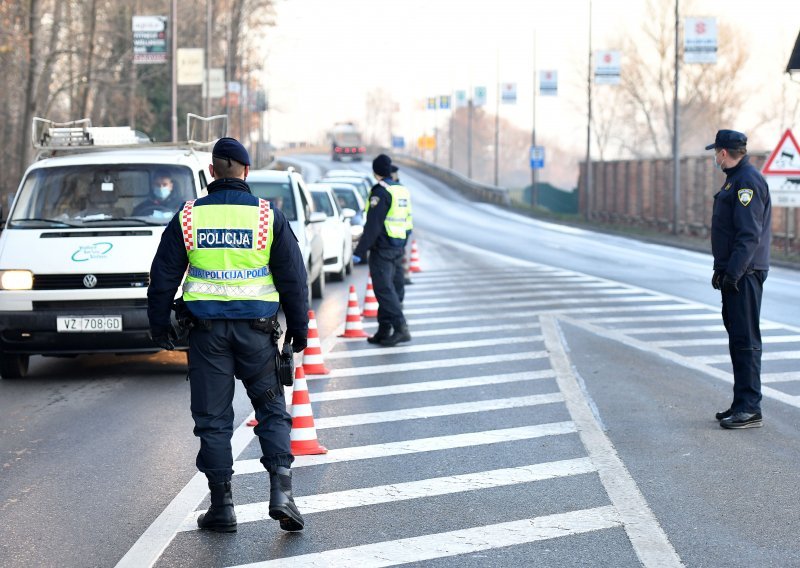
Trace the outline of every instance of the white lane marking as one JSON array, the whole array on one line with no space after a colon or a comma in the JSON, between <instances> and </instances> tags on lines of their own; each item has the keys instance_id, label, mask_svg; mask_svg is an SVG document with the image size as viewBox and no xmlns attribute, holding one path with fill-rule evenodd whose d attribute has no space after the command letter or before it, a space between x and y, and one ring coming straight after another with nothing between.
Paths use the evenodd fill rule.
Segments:
<instances>
[{"instance_id":1,"label":"white lane marking","mask_svg":"<svg viewBox=\"0 0 800 568\"><path fill-rule=\"evenodd\" d=\"M621 285L608 282L584 281L569 281L565 282L548 282L531 284L527 283L523 286L514 289L514 291L522 291L549 290L555 287L563 290L588 291L620 288ZM448 286L445 290L436 287L432 287L428 290L422 290L411 292L406 287L406 294L405 301L417 301L428 297L432 298L441 296L443 292L450 295L473 296L480 293L481 289L474 286L467 286L462 283L458 285Z\"/></svg>"},{"instance_id":2,"label":"white lane marking","mask_svg":"<svg viewBox=\"0 0 800 568\"><path fill-rule=\"evenodd\" d=\"M328 360L383 356L395 354L416 353L462 349L468 349L480 347L540 342L542 338L541 334L532 336L512 337L507 336L473 340L462 340L450 342L419 344L410 343L392 347L383 347L370 345L366 348L343 351L339 350L329 352L324 359Z\"/></svg>"},{"instance_id":3,"label":"white lane marking","mask_svg":"<svg viewBox=\"0 0 800 568\"><path fill-rule=\"evenodd\" d=\"M344 448L332 449L325 455L297 456L292 465L293 469L333 463L337 463L452 449L524 440L557 435L570 434L576 431L573 422L559 422L529 426L452 435ZM257 458L234 462L235 475L262 473L265 469Z\"/></svg>"},{"instance_id":4,"label":"white lane marking","mask_svg":"<svg viewBox=\"0 0 800 568\"><path fill-rule=\"evenodd\" d=\"M442 336L449 335L459 335L463 337L468 334L487 333L495 333L501 331L517 331L521 332L539 328L539 324L531 322L525 322L514 324L503 324L479 326L468 326L452 328L423 330L414 330L413 334L413 338ZM345 338L339 338L344 339L342 349L331 351L329 353L337 353L341 351L346 351L349 353L360 349L371 350L376 347L369 344L362 338L349 341ZM377 326L377 322L364 322L365 328L370 325Z\"/></svg>"},{"instance_id":5,"label":"white lane marking","mask_svg":"<svg viewBox=\"0 0 800 568\"><path fill-rule=\"evenodd\" d=\"M613 340L647 353L656 354L664 359L681 366L698 371L708 376L713 377L729 384L734 383L730 372L721 370L690 357L685 357L668 350L652 346L651 344L613 330L606 329L585 321L564 316L559 318L564 321L586 330L595 335ZM790 395L777 389L762 385L762 396L777 400L796 408L800 408L800 396ZM725 361L718 362L729 362L729 355L725 355Z\"/></svg>"},{"instance_id":6,"label":"white lane marking","mask_svg":"<svg viewBox=\"0 0 800 568\"><path fill-rule=\"evenodd\" d=\"M329 375L307 375L305 379L310 380L368 375L432 369L446 367L474 365L490 363L497 363L499 356L495 355L468 357L461 357L427 361L369 366L355 368L333 369ZM503 362L541 359L547 356L546 351L534 351L525 353L514 353L503 355Z\"/></svg>"},{"instance_id":7,"label":"white lane marking","mask_svg":"<svg viewBox=\"0 0 800 568\"><path fill-rule=\"evenodd\" d=\"M307 554L243 565L234 568L300 568L326 566L357 566L361 568L378 568L455 556L579 534L616 527L620 525L619 517L613 507L608 506L551 515L454 531Z\"/></svg>"},{"instance_id":8,"label":"white lane marking","mask_svg":"<svg viewBox=\"0 0 800 568\"><path fill-rule=\"evenodd\" d=\"M310 397L314 403L318 402L338 400L347 400L359 398L425 392L463 388L490 386L507 383L555 378L554 372L548 369L540 371L530 371L489 376L484 375L472 377L434 381L425 381L378 387L372 387L353 389L331 390L310 393Z\"/></svg>"},{"instance_id":9,"label":"white lane marking","mask_svg":"<svg viewBox=\"0 0 800 568\"><path fill-rule=\"evenodd\" d=\"M800 351L768 351L762 353L762 361L775 361L792 360L800 358ZM729 354L723 355L695 356L686 358L697 363L709 365L724 363L730 363L731 359Z\"/></svg>"},{"instance_id":10,"label":"white lane marking","mask_svg":"<svg viewBox=\"0 0 800 568\"><path fill-rule=\"evenodd\" d=\"M406 482L347 490L307 496L294 496L295 503L304 515L337 510L479 490L534 482L589 473L597 470L589 458L572 459L517 467L424 479L419 481ZM261 521L269 519L269 502L257 502L234 506L238 524ZM180 530L185 531L197 530L196 518L206 510L199 510L192 513L186 520Z\"/></svg>"},{"instance_id":11,"label":"white lane marking","mask_svg":"<svg viewBox=\"0 0 800 568\"><path fill-rule=\"evenodd\" d=\"M596 324L635 323L653 322L660 321L666 322L685 321L719 320L721 315L717 312L710 313L690 314L658 315L650 316L623 316L619 317L615 316L588 319L591 323Z\"/></svg>"},{"instance_id":12,"label":"white lane marking","mask_svg":"<svg viewBox=\"0 0 800 568\"><path fill-rule=\"evenodd\" d=\"M480 308L495 310L493 317L496 317L496 310L502 310L522 308L528 308L536 306L546 306L554 303L564 305L589 304L618 303L649 302L656 302L665 301L662 297L646 295L639 295L627 297L595 297L575 298L571 297L555 301L551 300L533 301L510 301L492 302L486 301L480 302ZM403 311L404 315L422 315L434 313L451 311L453 307L441 307L437 308L414 308ZM607 310L614 308L605 308Z\"/></svg>"},{"instance_id":13,"label":"white lane marking","mask_svg":"<svg viewBox=\"0 0 800 568\"><path fill-rule=\"evenodd\" d=\"M499 410L549 404L563 401L563 396L559 393L547 393L543 394L443 405L438 405L397 410L317 418L315 420L315 426L317 430L377 423L411 420Z\"/></svg>"},{"instance_id":14,"label":"white lane marking","mask_svg":"<svg viewBox=\"0 0 800 568\"><path fill-rule=\"evenodd\" d=\"M175 497L158 517L146 530L116 565L117 568L140 568L152 566L158 559L176 535L189 511L195 510L208 493L207 480L204 474L197 472L188 483ZM246 418L234 431L231 441L233 458L236 459L253 439L252 429L246 425Z\"/></svg>"},{"instance_id":15,"label":"white lane marking","mask_svg":"<svg viewBox=\"0 0 800 568\"><path fill-rule=\"evenodd\" d=\"M772 373L762 374L761 379L762 384L767 383L774 383L787 382L800 381L800 372L794 372Z\"/></svg>"},{"instance_id":16,"label":"white lane marking","mask_svg":"<svg viewBox=\"0 0 800 568\"><path fill-rule=\"evenodd\" d=\"M724 326L720 320L720 323L713 325L707 325L672 327L668 326L648 327L624 327L614 328L616 331L631 335L664 334L676 333L674 334L717 332L726 333ZM783 328L778 324L767 324L759 326L761 330L777 330ZM715 314L714 317L718 318L719 316ZM598 323L594 320L593 323Z\"/></svg>"},{"instance_id":17,"label":"white lane marking","mask_svg":"<svg viewBox=\"0 0 800 568\"><path fill-rule=\"evenodd\" d=\"M667 348L682 347L705 346L727 346L729 342L728 337L717 337L713 338L702 338L683 340L674 340L656 341L650 343L657 347ZM762 343L767 344L794 343L800 343L800 335L785 335L779 336L762 336Z\"/></svg>"},{"instance_id":18,"label":"white lane marking","mask_svg":"<svg viewBox=\"0 0 800 568\"><path fill-rule=\"evenodd\" d=\"M595 297L604 295L609 296L620 296L628 294L638 294L639 292L621 288L602 288L604 289L580 290L565 290L561 289L555 290L550 289L533 292L522 289L518 289L508 293L510 298L516 301L540 298L561 298L565 297L572 298L578 295L587 295L591 297ZM453 304L464 305L465 296L458 297L450 296L448 297L440 297L420 300L416 299L406 299L404 303L404 307L413 306L430 305ZM486 301L485 297L482 302Z\"/></svg>"},{"instance_id":19,"label":"white lane marking","mask_svg":"<svg viewBox=\"0 0 800 568\"><path fill-rule=\"evenodd\" d=\"M599 426L577 381L556 321L552 316L543 316L541 320L542 329L560 390L564 395L569 413L577 427L579 435L591 458L596 465L602 482L612 503L618 512L627 534L639 559L646 568L653 567L661 568L683 566L682 562L611 442Z\"/></svg>"}]
</instances>

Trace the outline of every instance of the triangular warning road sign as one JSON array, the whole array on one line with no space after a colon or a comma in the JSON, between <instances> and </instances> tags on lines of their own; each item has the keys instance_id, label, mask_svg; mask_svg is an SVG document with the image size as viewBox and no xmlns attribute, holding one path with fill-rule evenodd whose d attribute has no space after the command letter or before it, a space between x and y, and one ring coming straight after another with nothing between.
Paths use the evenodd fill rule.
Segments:
<instances>
[{"instance_id":1,"label":"triangular warning road sign","mask_svg":"<svg viewBox=\"0 0 800 568\"><path fill-rule=\"evenodd\" d=\"M781 138L775 149L766 161L762 171L762 175L778 175L782 176L793 175L800 175L800 148L792 133L788 128Z\"/></svg>"}]
</instances>

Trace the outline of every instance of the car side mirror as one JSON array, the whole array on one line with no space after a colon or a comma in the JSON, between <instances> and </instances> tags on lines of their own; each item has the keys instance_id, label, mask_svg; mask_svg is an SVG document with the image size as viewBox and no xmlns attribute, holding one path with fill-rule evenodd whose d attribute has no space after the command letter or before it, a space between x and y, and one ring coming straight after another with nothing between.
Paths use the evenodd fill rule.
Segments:
<instances>
[{"instance_id":1,"label":"car side mirror","mask_svg":"<svg viewBox=\"0 0 800 568\"><path fill-rule=\"evenodd\" d=\"M354 209L348 208L343 208L342 210L342 214L345 219L350 219L354 217L356 213Z\"/></svg>"},{"instance_id":2,"label":"car side mirror","mask_svg":"<svg viewBox=\"0 0 800 568\"><path fill-rule=\"evenodd\" d=\"M308 223L318 223L326 221L327 217L324 212L312 212L308 219Z\"/></svg>"}]
</instances>

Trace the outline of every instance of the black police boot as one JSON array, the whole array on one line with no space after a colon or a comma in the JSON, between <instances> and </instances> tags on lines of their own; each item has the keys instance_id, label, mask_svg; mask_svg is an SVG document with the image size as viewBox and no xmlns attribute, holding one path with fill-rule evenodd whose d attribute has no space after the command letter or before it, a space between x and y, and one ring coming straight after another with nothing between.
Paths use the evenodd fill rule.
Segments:
<instances>
[{"instance_id":1,"label":"black police boot","mask_svg":"<svg viewBox=\"0 0 800 568\"><path fill-rule=\"evenodd\" d=\"M209 487L211 495L211 505L207 512L199 516L197 522L199 528L206 529L218 532L236 532L237 528L237 524L232 497L231 484L229 480L228 481L209 483Z\"/></svg>"},{"instance_id":2,"label":"black police boot","mask_svg":"<svg viewBox=\"0 0 800 568\"><path fill-rule=\"evenodd\" d=\"M394 326L394 333L380 342L380 345L389 347L394 346L401 342L407 342L411 340L411 336L407 324L405 323Z\"/></svg>"},{"instance_id":3,"label":"black police boot","mask_svg":"<svg viewBox=\"0 0 800 568\"><path fill-rule=\"evenodd\" d=\"M391 336L392 329L392 325L388 323L380 323L377 332L372 336L367 338L367 341L372 344L377 344L383 342L381 341Z\"/></svg>"},{"instance_id":4,"label":"black police boot","mask_svg":"<svg viewBox=\"0 0 800 568\"><path fill-rule=\"evenodd\" d=\"M274 466L269 469L270 477L270 492L269 515L271 518L279 521L281 529L287 531L299 531L304 529L304 520L294 502L292 495L292 473L290 468L279 466Z\"/></svg>"}]
</instances>

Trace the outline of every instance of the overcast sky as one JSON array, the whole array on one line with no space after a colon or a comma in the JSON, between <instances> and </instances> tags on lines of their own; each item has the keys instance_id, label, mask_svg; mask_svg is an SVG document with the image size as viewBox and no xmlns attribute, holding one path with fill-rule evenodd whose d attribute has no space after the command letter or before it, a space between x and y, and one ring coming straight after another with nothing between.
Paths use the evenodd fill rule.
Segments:
<instances>
[{"instance_id":1,"label":"overcast sky","mask_svg":"<svg viewBox=\"0 0 800 568\"><path fill-rule=\"evenodd\" d=\"M488 86L489 108L493 112L496 81L518 83L518 104L501 106L501 115L524 128L530 128L532 117L533 38L536 33L536 67L559 70L559 97L537 97L537 130L558 139L565 146L585 144L585 80L587 69L589 0L277 0L277 23L263 42L267 61L264 81L270 94L273 140L278 143L299 140L315 140L336 121L351 120L364 124L365 94L379 86L390 92L399 105L394 128L409 141L433 126L434 113L417 110L426 98L480 85ZM738 28L751 53L748 69L748 83L765 86L762 93L783 81L782 73L800 27L800 2L791 0L762 0L756 4L749 0L681 0L682 16L713 16ZM593 49L613 49L612 40L642 25L645 0L592 0ZM754 139L775 137L770 133L756 133ZM763 99L753 98L751 105L765 104ZM664 0L669 7L675 6L673 0Z\"/></svg>"}]
</instances>

